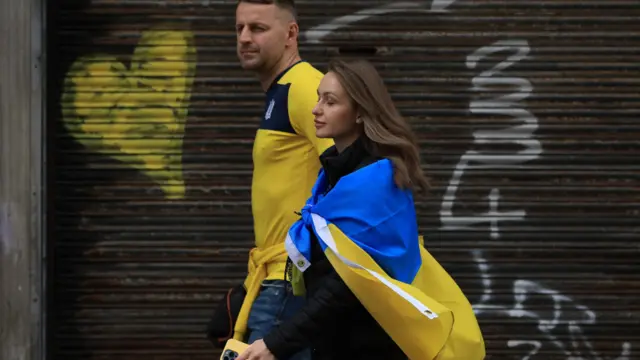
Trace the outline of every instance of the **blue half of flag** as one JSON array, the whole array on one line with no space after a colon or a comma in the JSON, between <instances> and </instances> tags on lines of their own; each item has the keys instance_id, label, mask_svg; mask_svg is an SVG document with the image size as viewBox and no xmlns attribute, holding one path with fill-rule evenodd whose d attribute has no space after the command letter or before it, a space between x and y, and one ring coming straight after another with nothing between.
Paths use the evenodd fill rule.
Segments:
<instances>
[{"instance_id":1,"label":"blue half of flag","mask_svg":"<svg viewBox=\"0 0 640 360\"><path fill-rule=\"evenodd\" d=\"M418 230L413 196L411 190L398 188L394 181L394 171L392 161L383 159L342 177L330 192L323 196L328 185L326 173L322 170L312 190L312 195L302 210L302 217L290 228L287 241L287 250L297 267L303 272L316 260L311 258L312 235L315 231L310 214L319 215L329 223L336 226L375 261L391 278L406 283L411 283L421 266L420 243L418 239ZM321 250L326 251L327 245L320 240ZM321 239L316 232L316 238Z\"/></svg>"}]
</instances>

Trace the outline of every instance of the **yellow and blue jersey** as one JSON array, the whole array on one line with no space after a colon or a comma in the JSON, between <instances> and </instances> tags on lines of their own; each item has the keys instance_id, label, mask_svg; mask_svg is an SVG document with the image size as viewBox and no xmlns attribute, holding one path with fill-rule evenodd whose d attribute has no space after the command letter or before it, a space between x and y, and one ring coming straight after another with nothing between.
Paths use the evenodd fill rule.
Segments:
<instances>
[{"instance_id":1,"label":"yellow and blue jersey","mask_svg":"<svg viewBox=\"0 0 640 360\"><path fill-rule=\"evenodd\" d=\"M299 61L281 73L273 82L266 94L265 111L254 141L253 154L253 175L251 193L255 240L256 247L251 250L248 266L248 275L244 283L247 290L247 294L237 319L233 338L244 341L250 309L259 292L262 281L277 279L283 280L286 265L287 255L284 244L289 229L300 216L295 213L300 211L309 197L321 167L319 155L334 144L331 139L318 139L315 134L314 116L312 110L318 101L317 90L323 74L307 62Z\"/></svg>"},{"instance_id":2,"label":"yellow and blue jersey","mask_svg":"<svg viewBox=\"0 0 640 360\"><path fill-rule=\"evenodd\" d=\"M299 61L279 75L266 92L265 111L255 138L253 150L252 210L254 223L255 243L259 251L265 251L271 247L273 255L259 262L267 263L267 279L284 279L285 261L276 261L275 254L285 250L283 246L289 228L298 218L297 214L311 194L311 189L317 178L320 168L319 155L333 144L332 139L318 139L315 134L314 117L311 111L317 102L317 88L324 74L307 62ZM282 251L277 251L272 247L277 247Z\"/></svg>"}]
</instances>

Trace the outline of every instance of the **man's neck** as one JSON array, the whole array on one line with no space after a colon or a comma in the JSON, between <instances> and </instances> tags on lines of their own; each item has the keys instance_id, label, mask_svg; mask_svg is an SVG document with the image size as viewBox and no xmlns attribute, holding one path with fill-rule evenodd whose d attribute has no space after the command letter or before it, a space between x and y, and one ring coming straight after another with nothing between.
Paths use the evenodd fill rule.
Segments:
<instances>
[{"instance_id":1,"label":"man's neck","mask_svg":"<svg viewBox=\"0 0 640 360\"><path fill-rule=\"evenodd\" d=\"M283 56L282 60L274 67L269 71L263 74L258 74L259 78L263 91L267 91L277 76L295 63L301 60L300 56L297 52L293 54L288 56Z\"/></svg>"}]
</instances>

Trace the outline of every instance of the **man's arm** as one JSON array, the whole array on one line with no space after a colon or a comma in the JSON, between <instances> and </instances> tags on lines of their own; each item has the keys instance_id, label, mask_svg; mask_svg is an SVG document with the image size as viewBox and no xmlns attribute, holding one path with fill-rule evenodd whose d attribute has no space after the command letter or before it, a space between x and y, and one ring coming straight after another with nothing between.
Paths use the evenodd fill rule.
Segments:
<instances>
[{"instance_id":1,"label":"man's arm","mask_svg":"<svg viewBox=\"0 0 640 360\"><path fill-rule=\"evenodd\" d=\"M321 75L317 77L310 77L301 81L292 82L289 92L288 106L290 122L296 133L305 137L311 142L316 150L319 156L328 148L334 145L333 140L320 138L316 137L316 131L312 111L316 104L318 99L317 90L321 79Z\"/></svg>"}]
</instances>

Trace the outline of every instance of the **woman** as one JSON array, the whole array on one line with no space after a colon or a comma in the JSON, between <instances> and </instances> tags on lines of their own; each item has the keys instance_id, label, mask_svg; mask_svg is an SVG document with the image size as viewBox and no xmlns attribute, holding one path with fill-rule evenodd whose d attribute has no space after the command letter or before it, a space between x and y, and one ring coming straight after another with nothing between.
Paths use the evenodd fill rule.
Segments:
<instances>
[{"instance_id":1,"label":"woman","mask_svg":"<svg viewBox=\"0 0 640 360\"><path fill-rule=\"evenodd\" d=\"M407 284L412 282L422 265L413 193L427 191L428 183L421 169L417 142L407 122L400 116L379 74L369 62L357 61L333 61L318 88L318 102L313 111L317 137L334 139L335 145L320 156L322 170L306 206L302 210L301 219L292 226L286 244L290 259L288 273L295 293L305 293L306 303L297 314L277 326L261 340L255 341L237 360L285 360L302 349L312 348L312 360L337 359L382 359L387 360L406 359L412 350L412 358L422 357L426 352L412 348L416 342L433 341L435 348L431 353L436 354L442 349L444 340L413 338L397 344L387 333L396 331L395 339L403 339L397 334L405 324L397 320L403 318L406 307L391 318L384 318L387 311L376 308L393 299L386 298L371 300L366 289L354 277L367 278L361 273L363 269L376 276L382 274ZM438 317L423 305L418 316L431 319ZM366 268L354 263L353 259L369 264ZM422 321L411 312L409 321ZM348 244L356 244L358 249L349 248Z\"/></svg>"}]
</instances>

